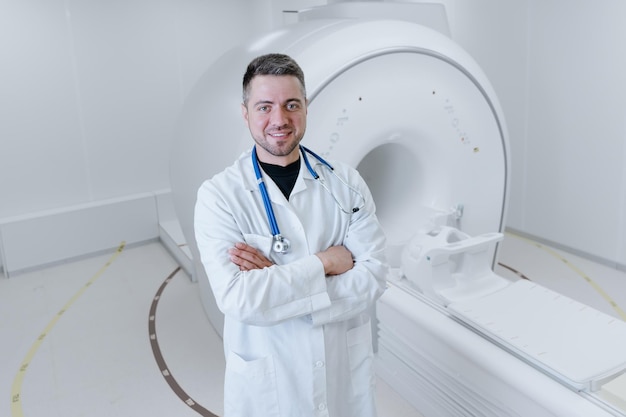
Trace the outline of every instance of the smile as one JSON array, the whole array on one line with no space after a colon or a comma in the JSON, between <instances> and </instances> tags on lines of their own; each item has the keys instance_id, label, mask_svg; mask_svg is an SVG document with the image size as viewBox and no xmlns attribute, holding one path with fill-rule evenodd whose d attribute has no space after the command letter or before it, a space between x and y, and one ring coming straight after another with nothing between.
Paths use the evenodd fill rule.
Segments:
<instances>
[{"instance_id":1,"label":"smile","mask_svg":"<svg viewBox=\"0 0 626 417\"><path fill-rule=\"evenodd\" d=\"M287 136L291 133L289 132L276 132L274 133L269 133L268 132L269 136L276 138L282 138Z\"/></svg>"}]
</instances>

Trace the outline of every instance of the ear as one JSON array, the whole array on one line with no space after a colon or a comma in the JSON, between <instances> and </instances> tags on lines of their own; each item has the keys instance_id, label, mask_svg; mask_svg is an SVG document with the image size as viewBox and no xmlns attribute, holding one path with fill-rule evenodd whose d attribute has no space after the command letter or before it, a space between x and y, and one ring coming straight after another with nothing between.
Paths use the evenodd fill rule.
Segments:
<instances>
[{"instance_id":1,"label":"ear","mask_svg":"<svg viewBox=\"0 0 626 417\"><path fill-rule=\"evenodd\" d=\"M249 124L248 115L248 111L246 106L242 102L241 107L242 116L247 126Z\"/></svg>"}]
</instances>

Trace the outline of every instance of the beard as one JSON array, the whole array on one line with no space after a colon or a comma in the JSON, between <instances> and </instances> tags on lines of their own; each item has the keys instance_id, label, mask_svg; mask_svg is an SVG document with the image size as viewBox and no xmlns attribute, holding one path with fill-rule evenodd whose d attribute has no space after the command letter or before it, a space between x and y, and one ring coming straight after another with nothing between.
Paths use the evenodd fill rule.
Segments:
<instances>
[{"instance_id":1,"label":"beard","mask_svg":"<svg viewBox=\"0 0 626 417\"><path fill-rule=\"evenodd\" d=\"M299 141L295 141L290 143L285 143L284 146L276 145L272 145L265 141L261 141L255 140L256 143L267 152L274 156L281 157L290 155L299 144Z\"/></svg>"},{"instance_id":2,"label":"beard","mask_svg":"<svg viewBox=\"0 0 626 417\"><path fill-rule=\"evenodd\" d=\"M265 136L257 137L253 137L256 144L270 154L277 157L282 157L290 155L299 145L301 140L304 135L302 133L301 135L294 137L293 140L284 141L280 141L277 143L271 143L267 140Z\"/></svg>"}]
</instances>

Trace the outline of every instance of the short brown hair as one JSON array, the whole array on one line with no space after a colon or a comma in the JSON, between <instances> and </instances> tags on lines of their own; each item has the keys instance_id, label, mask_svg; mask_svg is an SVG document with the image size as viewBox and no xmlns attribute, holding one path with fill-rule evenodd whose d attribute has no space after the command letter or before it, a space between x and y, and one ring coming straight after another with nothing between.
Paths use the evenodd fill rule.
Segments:
<instances>
[{"instance_id":1,"label":"short brown hair","mask_svg":"<svg viewBox=\"0 0 626 417\"><path fill-rule=\"evenodd\" d=\"M303 94L306 98L306 90L304 78L304 74L301 68L294 59L287 55L276 53L262 55L257 57L250 62L243 77L243 94L242 96L244 105L247 105L249 94L249 87L250 83L255 76L260 75L295 76L300 82Z\"/></svg>"}]
</instances>

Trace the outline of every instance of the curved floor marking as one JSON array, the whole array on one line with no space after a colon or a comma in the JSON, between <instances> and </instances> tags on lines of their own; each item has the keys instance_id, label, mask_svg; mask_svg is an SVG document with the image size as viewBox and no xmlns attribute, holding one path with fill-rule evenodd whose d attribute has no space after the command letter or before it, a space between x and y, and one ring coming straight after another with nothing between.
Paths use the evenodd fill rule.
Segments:
<instances>
[{"instance_id":1,"label":"curved floor marking","mask_svg":"<svg viewBox=\"0 0 626 417\"><path fill-rule=\"evenodd\" d=\"M21 398L21 391L24 378L29 365L46 337L62 316L76 301L105 271L120 254L123 250L125 246L126 242L121 242L120 246L103 267L67 302L48 324L31 347L22 362L19 370L13 381L11 392L11 417L24 417Z\"/></svg>"},{"instance_id":2,"label":"curved floor marking","mask_svg":"<svg viewBox=\"0 0 626 417\"><path fill-rule=\"evenodd\" d=\"M158 290L153 300L149 314L149 332L150 342L155 359L162 375L167 383L173 391L184 403L203 417L218 417L191 398L178 383L168 368L159 346L156 330L156 313L159 301L167 285L181 269L180 265L168 276Z\"/></svg>"},{"instance_id":3,"label":"curved floor marking","mask_svg":"<svg viewBox=\"0 0 626 417\"><path fill-rule=\"evenodd\" d=\"M529 244L545 251L554 257L560 260L576 273L584 279L603 299L609 303L613 309L617 312L621 319L626 321L626 312L619 307L618 305L602 287L598 284L579 268L570 262L560 254L554 250L537 242L510 232L507 235L517 238L526 242Z\"/></svg>"}]
</instances>

